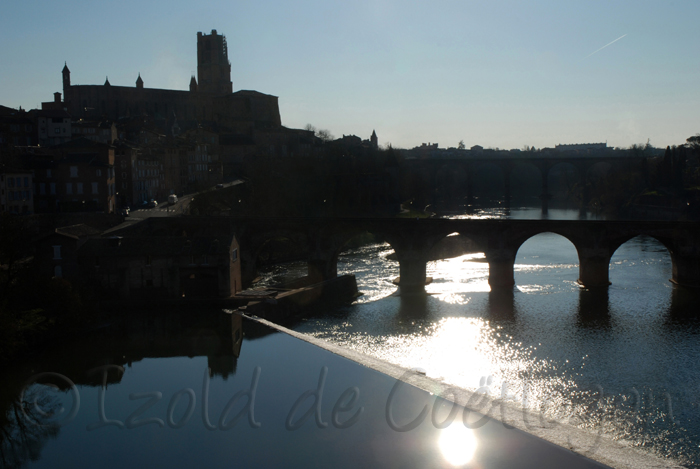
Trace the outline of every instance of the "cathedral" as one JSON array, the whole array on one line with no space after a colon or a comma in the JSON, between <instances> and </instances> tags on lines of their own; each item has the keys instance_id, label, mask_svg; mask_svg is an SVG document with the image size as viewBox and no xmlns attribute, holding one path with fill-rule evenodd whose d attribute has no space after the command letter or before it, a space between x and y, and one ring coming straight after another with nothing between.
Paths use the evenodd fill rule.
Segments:
<instances>
[{"instance_id":1,"label":"cathedral","mask_svg":"<svg viewBox=\"0 0 700 469\"><path fill-rule=\"evenodd\" d=\"M234 93L231 78L231 67L228 57L226 38L213 29L210 34L197 33L197 78L191 77L189 91L146 88L139 73L134 87L112 86L107 79L103 85L71 85L71 71L66 64L62 70L63 84L63 102L61 107L67 110L74 119L98 120L103 119L117 120L124 117L150 116L155 119L169 119L174 116L180 124L212 123L232 130L237 133L248 133L254 128L280 127L281 121L277 97L243 89Z\"/></svg>"}]
</instances>

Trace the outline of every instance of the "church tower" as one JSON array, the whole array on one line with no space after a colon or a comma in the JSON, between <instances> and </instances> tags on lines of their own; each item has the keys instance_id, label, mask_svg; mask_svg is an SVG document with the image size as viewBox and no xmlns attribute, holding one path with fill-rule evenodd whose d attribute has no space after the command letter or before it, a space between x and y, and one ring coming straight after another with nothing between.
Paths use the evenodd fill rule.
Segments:
<instances>
[{"instance_id":1,"label":"church tower","mask_svg":"<svg viewBox=\"0 0 700 469\"><path fill-rule=\"evenodd\" d=\"M231 71L231 66L228 60L227 45L225 36L217 34L217 30L212 30L210 35L202 34L201 32L197 32L198 84L197 88L199 92L220 94L228 94L232 93Z\"/></svg>"},{"instance_id":2,"label":"church tower","mask_svg":"<svg viewBox=\"0 0 700 469\"><path fill-rule=\"evenodd\" d=\"M70 71L67 66L67 63L64 63L64 67L62 71L63 83L63 89L64 103L68 100L70 95L69 94L71 84L70 79Z\"/></svg>"}]
</instances>

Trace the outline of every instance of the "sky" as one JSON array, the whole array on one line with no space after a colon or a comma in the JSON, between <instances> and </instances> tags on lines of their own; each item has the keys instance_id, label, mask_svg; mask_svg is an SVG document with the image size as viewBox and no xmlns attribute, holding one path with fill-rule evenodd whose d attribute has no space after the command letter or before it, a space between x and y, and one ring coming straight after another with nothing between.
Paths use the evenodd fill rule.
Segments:
<instances>
[{"instance_id":1,"label":"sky","mask_svg":"<svg viewBox=\"0 0 700 469\"><path fill-rule=\"evenodd\" d=\"M416 1L406 0L197 0L61 0L3 0L0 9L0 105L30 109L53 99L53 92L62 91L61 70L67 62L73 84L103 84L108 75L111 85L134 86L139 72L146 88L188 89L191 74L196 74L196 33L216 30L227 38L234 90L247 89L278 96L282 122L286 127L301 128L309 123L338 137L353 134L367 139L375 129L381 144L407 149L425 143L438 143L441 148L478 145L497 148L551 147L557 144L603 142L617 148L648 141L658 147L681 144L700 131L700 0L633 1L491 0Z\"/></svg>"}]
</instances>

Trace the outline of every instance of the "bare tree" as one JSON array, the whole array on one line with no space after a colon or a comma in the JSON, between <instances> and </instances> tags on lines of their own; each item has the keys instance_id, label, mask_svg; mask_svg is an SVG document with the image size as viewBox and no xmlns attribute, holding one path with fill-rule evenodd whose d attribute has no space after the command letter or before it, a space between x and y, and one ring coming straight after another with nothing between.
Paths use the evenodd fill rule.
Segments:
<instances>
[{"instance_id":1,"label":"bare tree","mask_svg":"<svg viewBox=\"0 0 700 469\"><path fill-rule=\"evenodd\" d=\"M316 132L316 136L322 140L324 142L328 142L334 140L335 138L331 132L329 130L325 129L320 129Z\"/></svg>"}]
</instances>

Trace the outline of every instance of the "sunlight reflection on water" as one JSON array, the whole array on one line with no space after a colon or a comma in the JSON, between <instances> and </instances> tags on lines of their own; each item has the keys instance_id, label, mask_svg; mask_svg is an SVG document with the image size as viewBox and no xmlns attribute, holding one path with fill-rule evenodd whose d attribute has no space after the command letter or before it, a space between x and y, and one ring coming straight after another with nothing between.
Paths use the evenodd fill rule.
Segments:
<instances>
[{"instance_id":1,"label":"sunlight reflection on water","mask_svg":"<svg viewBox=\"0 0 700 469\"><path fill-rule=\"evenodd\" d=\"M554 234L541 234L525 243L518 253L515 268L516 287L509 293L490 294L487 265L481 252L429 263L427 272L433 279L426 297L397 297L392 281L398 274L398 262L387 258L392 251L386 243L367 246L339 256L339 273L355 273L362 296L356 303L304 319L295 329L407 368L423 367L429 377L463 388L484 391L498 398L505 388L515 402L541 412L547 417L587 428L603 429L608 435L647 447L663 456L673 455L686 462L698 460L700 440L700 392L689 391L694 384L700 389L700 372L694 364L700 361L700 330L696 323L675 327L669 256L657 241L639 237L622 246L612 259L610 269L611 287L602 294L581 289L578 283L578 258L572 243ZM673 415L664 400L667 393L675 404ZM640 392L639 405L634 404L634 392Z\"/></svg>"}]
</instances>

